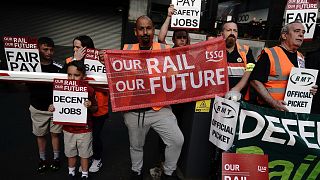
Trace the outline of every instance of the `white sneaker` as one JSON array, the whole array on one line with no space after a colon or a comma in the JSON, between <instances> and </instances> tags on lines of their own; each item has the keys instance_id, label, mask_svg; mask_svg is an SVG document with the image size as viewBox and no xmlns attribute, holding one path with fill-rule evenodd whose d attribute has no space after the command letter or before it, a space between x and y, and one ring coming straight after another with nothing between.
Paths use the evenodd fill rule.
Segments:
<instances>
[{"instance_id":1,"label":"white sneaker","mask_svg":"<svg viewBox=\"0 0 320 180\"><path fill-rule=\"evenodd\" d=\"M101 167L102 167L102 163L101 159L99 160L93 160L93 161L89 169L89 172L98 172Z\"/></svg>"}]
</instances>

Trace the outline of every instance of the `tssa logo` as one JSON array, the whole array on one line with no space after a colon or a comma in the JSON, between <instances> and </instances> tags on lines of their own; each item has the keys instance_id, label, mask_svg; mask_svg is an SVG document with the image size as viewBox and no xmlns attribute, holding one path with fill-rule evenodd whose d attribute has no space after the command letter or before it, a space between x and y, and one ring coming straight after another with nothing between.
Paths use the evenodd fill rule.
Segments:
<instances>
[{"instance_id":1,"label":"tssa logo","mask_svg":"<svg viewBox=\"0 0 320 180\"><path fill-rule=\"evenodd\" d=\"M222 60L223 60L224 52L223 50L219 50L215 51L206 51L205 54L206 59L207 63L209 61L215 62L218 62Z\"/></svg>"},{"instance_id":2,"label":"tssa logo","mask_svg":"<svg viewBox=\"0 0 320 180\"><path fill-rule=\"evenodd\" d=\"M223 118L233 118L237 115L236 113L237 111L231 106L230 105L223 102L222 101L221 106L218 102L214 104L214 109L216 113L220 113L224 115Z\"/></svg>"},{"instance_id":3,"label":"tssa logo","mask_svg":"<svg viewBox=\"0 0 320 180\"><path fill-rule=\"evenodd\" d=\"M302 86L306 86L311 85L314 81L315 83L315 76L309 73L303 72L300 73L302 74L298 73L294 74L290 77L290 81L294 84Z\"/></svg>"}]
</instances>

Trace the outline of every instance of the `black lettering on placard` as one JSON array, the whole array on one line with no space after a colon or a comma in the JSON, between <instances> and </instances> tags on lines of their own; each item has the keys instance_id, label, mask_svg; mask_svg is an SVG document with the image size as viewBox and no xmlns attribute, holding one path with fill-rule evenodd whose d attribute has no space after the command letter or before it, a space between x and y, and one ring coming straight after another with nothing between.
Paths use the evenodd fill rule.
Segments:
<instances>
[{"instance_id":1,"label":"black lettering on placard","mask_svg":"<svg viewBox=\"0 0 320 180\"><path fill-rule=\"evenodd\" d=\"M94 65L90 66L89 64L85 64L86 68L86 71L93 72L99 72L106 73L105 67L103 66L96 66Z\"/></svg>"},{"instance_id":2,"label":"black lettering on placard","mask_svg":"<svg viewBox=\"0 0 320 180\"><path fill-rule=\"evenodd\" d=\"M177 4L175 5L180 6L178 5L182 6L180 5L185 6L185 5L189 6L192 5L190 6L194 6L194 4L195 0L177 0Z\"/></svg>"},{"instance_id":3,"label":"black lettering on placard","mask_svg":"<svg viewBox=\"0 0 320 180\"><path fill-rule=\"evenodd\" d=\"M308 102L306 101L293 101L289 100L287 104L289 105L287 106L296 107L307 107Z\"/></svg>"},{"instance_id":4,"label":"black lettering on placard","mask_svg":"<svg viewBox=\"0 0 320 180\"><path fill-rule=\"evenodd\" d=\"M81 109L77 108L78 109L72 108L62 108L60 112L58 113L63 114L72 114L81 115Z\"/></svg>"},{"instance_id":5,"label":"black lettering on placard","mask_svg":"<svg viewBox=\"0 0 320 180\"><path fill-rule=\"evenodd\" d=\"M192 19L175 19L175 22L172 24L175 26L188 26L197 27L198 25L198 20L196 19L190 20Z\"/></svg>"},{"instance_id":6,"label":"black lettering on placard","mask_svg":"<svg viewBox=\"0 0 320 180\"><path fill-rule=\"evenodd\" d=\"M10 51L6 51L6 57L7 61L11 61L9 60L15 56L11 55L15 52Z\"/></svg>"},{"instance_id":7,"label":"black lettering on placard","mask_svg":"<svg viewBox=\"0 0 320 180\"><path fill-rule=\"evenodd\" d=\"M306 33L309 33L312 27L315 26L316 22L316 13L314 12L308 12L306 13L287 13L286 22L287 23L295 21L300 21L305 24L306 28Z\"/></svg>"},{"instance_id":8,"label":"black lettering on placard","mask_svg":"<svg viewBox=\"0 0 320 180\"><path fill-rule=\"evenodd\" d=\"M36 72L36 69L39 64L39 63L34 64L30 63L22 63L19 67L19 64L14 62L10 62L9 65L10 63L10 67L12 71L16 70L20 71L35 72Z\"/></svg>"}]
</instances>

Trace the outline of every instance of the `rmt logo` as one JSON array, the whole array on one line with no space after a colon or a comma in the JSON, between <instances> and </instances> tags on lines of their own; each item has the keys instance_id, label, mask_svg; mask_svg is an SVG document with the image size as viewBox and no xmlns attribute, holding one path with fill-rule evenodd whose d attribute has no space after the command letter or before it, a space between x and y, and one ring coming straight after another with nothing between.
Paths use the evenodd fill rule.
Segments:
<instances>
[{"instance_id":1,"label":"rmt logo","mask_svg":"<svg viewBox=\"0 0 320 180\"><path fill-rule=\"evenodd\" d=\"M293 74L290 78L290 80L293 84L303 86L307 86L312 84L315 80L315 76L309 73L303 72L302 71L300 75L300 73Z\"/></svg>"},{"instance_id":2,"label":"rmt logo","mask_svg":"<svg viewBox=\"0 0 320 180\"><path fill-rule=\"evenodd\" d=\"M221 106L219 103L215 103L214 105L214 109L216 113L221 113L223 114L223 118L233 118L237 115L236 113L237 111L231 106L230 105L223 102L222 101Z\"/></svg>"}]
</instances>

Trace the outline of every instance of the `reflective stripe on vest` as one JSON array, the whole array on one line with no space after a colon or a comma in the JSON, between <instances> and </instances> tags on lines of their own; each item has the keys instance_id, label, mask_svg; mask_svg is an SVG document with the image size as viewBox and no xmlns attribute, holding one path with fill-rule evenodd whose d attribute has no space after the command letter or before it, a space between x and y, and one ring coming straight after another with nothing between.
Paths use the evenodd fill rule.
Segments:
<instances>
[{"instance_id":1,"label":"reflective stripe on vest","mask_svg":"<svg viewBox=\"0 0 320 180\"><path fill-rule=\"evenodd\" d=\"M228 63L228 76L231 77L242 77L245 71L245 68L243 63Z\"/></svg>"},{"instance_id":2,"label":"reflective stripe on vest","mask_svg":"<svg viewBox=\"0 0 320 180\"><path fill-rule=\"evenodd\" d=\"M243 61L243 63L229 63L228 61L228 76L231 77L242 77L245 72L245 70L247 62L246 56L249 50L249 47L245 45L243 45L243 46L238 43L237 44L237 49L239 54Z\"/></svg>"},{"instance_id":3,"label":"reflective stripe on vest","mask_svg":"<svg viewBox=\"0 0 320 180\"><path fill-rule=\"evenodd\" d=\"M270 69L269 73L268 80L264 85L273 99L278 100L283 100L285 95L286 88L291 69L294 66L288 58L284 51L283 51L281 47L275 46L277 47L269 48L265 48L265 51L268 55L270 62ZM298 52L298 58L302 58L303 60L303 56ZM259 100L260 104L262 101Z\"/></svg>"},{"instance_id":4,"label":"reflective stripe on vest","mask_svg":"<svg viewBox=\"0 0 320 180\"><path fill-rule=\"evenodd\" d=\"M268 81L275 80L287 80L288 78L288 76L284 76L281 69L279 57L276 52L274 48L270 48L270 50L274 59L275 68L276 74L276 76L270 76L269 74L268 79Z\"/></svg>"},{"instance_id":5,"label":"reflective stripe on vest","mask_svg":"<svg viewBox=\"0 0 320 180\"><path fill-rule=\"evenodd\" d=\"M133 46L133 44L127 44L127 49L125 50L132 50Z\"/></svg>"}]
</instances>

